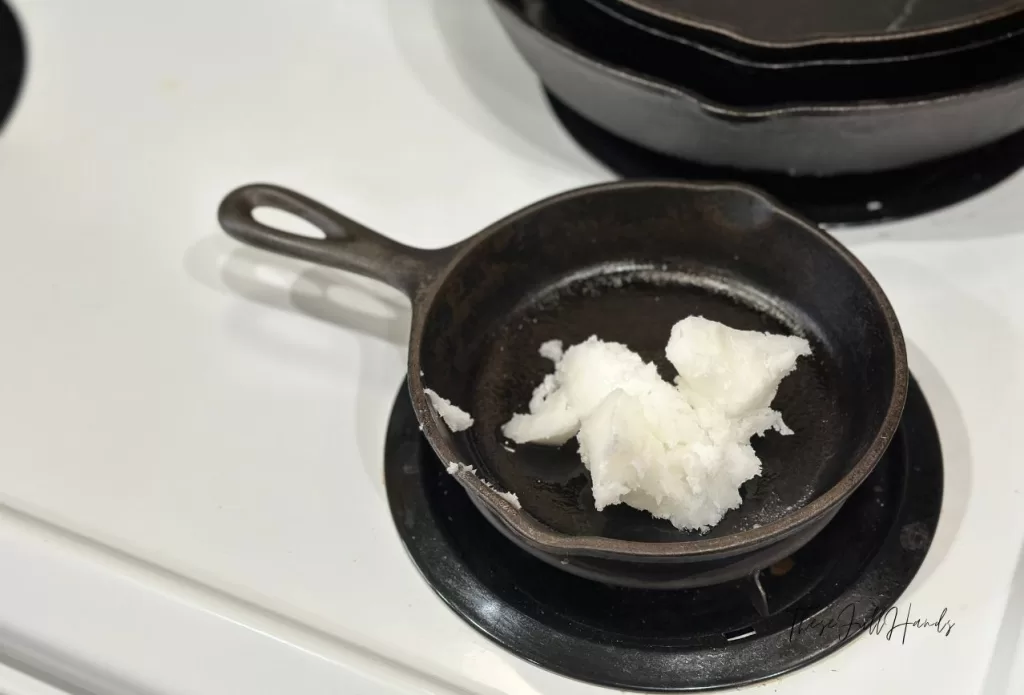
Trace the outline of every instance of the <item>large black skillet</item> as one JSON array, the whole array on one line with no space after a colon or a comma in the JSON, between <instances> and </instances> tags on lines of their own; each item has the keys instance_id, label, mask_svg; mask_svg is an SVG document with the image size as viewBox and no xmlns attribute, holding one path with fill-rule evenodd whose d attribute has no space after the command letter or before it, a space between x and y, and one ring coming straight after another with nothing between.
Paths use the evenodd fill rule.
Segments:
<instances>
[{"instance_id":1,"label":"large black skillet","mask_svg":"<svg viewBox=\"0 0 1024 695\"><path fill-rule=\"evenodd\" d=\"M796 102L847 103L868 99L902 98L957 90L987 81L994 61L1019 60L1024 42L1024 14L1005 21L1002 30L983 37L949 43L940 49L915 53L898 51L883 55L854 58L798 58L785 51L783 57L768 59L752 57L641 25L596 0L546 0L549 13L569 35L573 42L602 58L692 88L707 97L736 106L765 106Z\"/></svg>"},{"instance_id":2,"label":"large black skillet","mask_svg":"<svg viewBox=\"0 0 1024 695\"><path fill-rule=\"evenodd\" d=\"M1024 128L1024 36L978 50L992 60L971 59L969 66L948 75L922 70L918 82L938 81L946 85L941 91L919 92L917 84L896 80L872 88L891 91L892 98L846 101L818 101L811 95L765 91L763 79L738 79L694 70L686 79L672 79L654 72L663 62L647 70L603 57L615 42L589 47L582 44L552 17L550 0L489 0L508 35L549 91L567 106L609 132L652 151L701 164L752 171L773 171L796 175L827 176L897 169L967 151L995 142ZM744 97L746 101L723 101L714 94Z\"/></svg>"},{"instance_id":3,"label":"large black skillet","mask_svg":"<svg viewBox=\"0 0 1024 695\"><path fill-rule=\"evenodd\" d=\"M702 41L720 43L741 51L759 50L780 53L814 49L820 54L853 54L931 50L986 33L989 28L1018 17L1024 9L1022 0L774 0L770 2L752 3L747 0L590 0L623 14L642 24L682 35L692 35ZM558 2L573 2L577 0L554 0Z\"/></svg>"},{"instance_id":4,"label":"large black skillet","mask_svg":"<svg viewBox=\"0 0 1024 695\"><path fill-rule=\"evenodd\" d=\"M407 369L411 400L426 437L441 460L474 466L477 476L461 467L454 474L476 505L500 530L532 553L569 571L619 585L677 587L716 583L748 575L792 553L823 527L877 464L900 420L908 382L905 348L898 322L880 287L856 259L826 233L788 212L760 193L744 186L658 181L601 184L556 195L513 214L454 246L431 251L403 246L299 194L272 185L248 185L229 194L220 205L219 221L228 234L253 246L375 278L405 291L414 306ZM803 334L814 350L783 383L774 403L796 434L786 437L771 434L755 441L764 472L745 486L742 505L705 535L683 531L624 505L596 512L587 477L572 443L560 449L521 446L509 452L499 430L515 411L524 411L533 388L551 367L537 352L541 342L557 338L571 344L593 335L629 345L672 377L662 353L673 323L694 313L740 328ZM252 217L256 208L276 208L303 218L324 232L323 240L300 236L261 224ZM475 417L472 428L453 435L432 407L423 389L431 388ZM500 495L500 490L517 494L521 509Z\"/></svg>"}]
</instances>

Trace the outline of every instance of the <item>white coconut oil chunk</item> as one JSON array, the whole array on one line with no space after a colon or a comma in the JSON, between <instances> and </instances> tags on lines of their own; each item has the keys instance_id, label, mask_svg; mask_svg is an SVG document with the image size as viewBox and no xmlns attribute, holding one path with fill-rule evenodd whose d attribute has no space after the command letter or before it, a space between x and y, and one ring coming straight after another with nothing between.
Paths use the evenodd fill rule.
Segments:
<instances>
[{"instance_id":1,"label":"white coconut oil chunk","mask_svg":"<svg viewBox=\"0 0 1024 695\"><path fill-rule=\"evenodd\" d=\"M430 400L433 406L443 420L452 432L459 432L467 429L474 424L474 419L465 411L454 405L448 400L442 397L431 389L425 387L424 392Z\"/></svg>"},{"instance_id":2,"label":"white coconut oil chunk","mask_svg":"<svg viewBox=\"0 0 1024 695\"><path fill-rule=\"evenodd\" d=\"M775 397L781 381L795 369L798 357L810 355L811 349L807 340L799 337L740 330L697 316L691 316L674 325L664 354L678 372L677 384L695 400L711 405L732 417L752 414L769 406Z\"/></svg>"},{"instance_id":3,"label":"white coconut oil chunk","mask_svg":"<svg viewBox=\"0 0 1024 695\"><path fill-rule=\"evenodd\" d=\"M791 434L779 413L769 408L782 380L796 368L797 358L811 354L810 346L803 338L737 330L701 317L689 317L673 326L665 354L678 371L675 386L662 379L654 366L622 344L601 341L595 336L562 352L545 349L556 368L535 390L527 413L514 415L503 428L503 435L517 443L561 445L576 437L580 457L590 473L596 509L623 503L669 521L679 529L706 531L720 521L726 512L741 505L740 485L761 473L761 463L750 444L750 438L773 428L784 434Z\"/></svg>"}]
</instances>

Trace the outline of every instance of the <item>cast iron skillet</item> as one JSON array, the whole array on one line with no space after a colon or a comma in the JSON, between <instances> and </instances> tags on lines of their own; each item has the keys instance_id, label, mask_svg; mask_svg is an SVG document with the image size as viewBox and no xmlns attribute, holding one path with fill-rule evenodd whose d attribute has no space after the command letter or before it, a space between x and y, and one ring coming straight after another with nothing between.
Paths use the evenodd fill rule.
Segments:
<instances>
[{"instance_id":1,"label":"cast iron skillet","mask_svg":"<svg viewBox=\"0 0 1024 695\"><path fill-rule=\"evenodd\" d=\"M248 185L229 194L219 208L219 221L228 234L253 246L372 277L399 288L411 298L413 310L408 366L410 396L425 435L442 462L466 463L497 490L515 492L523 508L518 509L472 473L460 468L455 474L476 505L500 530L532 553L564 569L612 583L648 586L693 586L749 575L796 550L824 525L877 464L898 424L907 392L907 363L900 327L882 291L858 261L828 234L787 212L756 190L738 185L641 181L604 184L567 192L535 204L450 247L431 251L403 246L299 194L270 185ZM508 452L499 429L515 412L524 412L533 389L552 366L536 352L543 341L556 338L572 344L593 335L625 343L659 365L667 379L673 375L662 353L673 323L694 313L740 328L802 334L814 350L783 383L775 402L795 436L768 435L754 443L765 468L743 491L744 502L706 535L684 532L624 505L596 512L586 474L572 443L560 449L524 446ZM296 235L257 223L252 210L262 207L284 210L307 220L325 233L323 241ZM453 435L432 407L423 390L429 387L473 415L474 426Z\"/></svg>"},{"instance_id":2,"label":"cast iron skillet","mask_svg":"<svg viewBox=\"0 0 1024 695\"><path fill-rule=\"evenodd\" d=\"M985 80L951 86L949 91L904 98L832 103L786 101L793 95L782 94L774 105L733 105L711 99L690 87L688 82L672 81L600 57L574 42L551 17L546 0L490 0L499 19L515 45L552 94L576 112L619 137L662 154L712 166L816 176L863 173L902 168L974 149L1024 129L1024 41L1007 41L1017 51L980 69L973 77ZM735 86L761 96L760 80L748 79ZM896 82L892 88L913 91L913 85Z\"/></svg>"},{"instance_id":3,"label":"cast iron skillet","mask_svg":"<svg viewBox=\"0 0 1024 695\"><path fill-rule=\"evenodd\" d=\"M950 34L969 32L1024 10L1024 3L1019 0L777 0L758 3L747 0L596 0L644 23L670 30L716 36L740 46L788 50L804 47L826 47L834 50L852 45L887 45L891 51L893 45L910 41L941 40Z\"/></svg>"},{"instance_id":4,"label":"cast iron skillet","mask_svg":"<svg viewBox=\"0 0 1024 695\"><path fill-rule=\"evenodd\" d=\"M706 97L737 106L748 105L759 106L802 101L847 103L867 99L902 98L971 87L987 80L994 62L1019 60L1024 47L1024 15L1010 17L1000 24L1004 29L987 37L948 43L939 50L915 53L895 50L890 54L860 58L805 59L778 57L758 59L639 24L602 4L599 0L553 0L548 3L550 13L574 44L605 60L675 83L688 85Z\"/></svg>"}]
</instances>

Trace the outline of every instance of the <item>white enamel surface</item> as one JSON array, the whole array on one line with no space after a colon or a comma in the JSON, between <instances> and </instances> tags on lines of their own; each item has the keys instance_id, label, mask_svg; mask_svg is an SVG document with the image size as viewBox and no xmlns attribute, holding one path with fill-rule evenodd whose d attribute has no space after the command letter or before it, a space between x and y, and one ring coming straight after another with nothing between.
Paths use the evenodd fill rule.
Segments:
<instances>
[{"instance_id":1,"label":"white enamel surface","mask_svg":"<svg viewBox=\"0 0 1024 695\"><path fill-rule=\"evenodd\" d=\"M612 177L562 134L528 71L483 4L452 0L307 0L288 3L16 0L32 50L28 85L13 119L0 134L0 218L4 223L0 273L0 599L0 690L42 694L75 687L103 693L592 693L598 690L527 665L479 636L433 595L407 559L389 517L382 482L382 440L391 403L403 378L408 307L399 293L374 283L242 248L219 232L213 213L224 192L259 179L293 187L405 242L430 247L451 243L541 196ZM935 410L946 451L946 503L936 543L902 605L927 618L947 607L956 626L948 639L913 631L903 645L868 636L814 666L752 690L784 693L1020 692L1021 618L1024 472L1015 438L1024 388L1024 178L1019 176L965 205L910 222L842 234L887 290L905 328L913 368Z\"/></svg>"}]
</instances>

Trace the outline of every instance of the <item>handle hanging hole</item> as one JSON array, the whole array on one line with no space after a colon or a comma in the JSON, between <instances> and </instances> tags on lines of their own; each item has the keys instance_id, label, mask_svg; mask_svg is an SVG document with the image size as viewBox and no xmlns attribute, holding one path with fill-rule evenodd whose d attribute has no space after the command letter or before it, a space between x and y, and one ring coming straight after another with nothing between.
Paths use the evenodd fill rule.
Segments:
<instances>
[{"instance_id":1,"label":"handle hanging hole","mask_svg":"<svg viewBox=\"0 0 1024 695\"><path fill-rule=\"evenodd\" d=\"M252 211L252 218L260 223L295 235L318 240L326 240L326 234L310 222L294 214L281 209L267 206L257 206Z\"/></svg>"}]
</instances>

